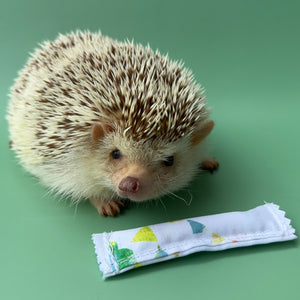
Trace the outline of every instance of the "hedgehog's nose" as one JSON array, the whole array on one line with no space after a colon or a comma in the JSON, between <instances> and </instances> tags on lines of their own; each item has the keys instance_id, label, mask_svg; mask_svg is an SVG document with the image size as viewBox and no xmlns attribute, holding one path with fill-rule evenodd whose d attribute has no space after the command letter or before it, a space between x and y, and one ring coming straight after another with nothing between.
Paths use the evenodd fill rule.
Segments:
<instances>
[{"instance_id":1,"label":"hedgehog's nose","mask_svg":"<svg viewBox=\"0 0 300 300\"><path fill-rule=\"evenodd\" d=\"M139 190L140 184L139 180L136 178L128 176L129 177L124 178L119 184L119 188L121 191L135 193Z\"/></svg>"}]
</instances>

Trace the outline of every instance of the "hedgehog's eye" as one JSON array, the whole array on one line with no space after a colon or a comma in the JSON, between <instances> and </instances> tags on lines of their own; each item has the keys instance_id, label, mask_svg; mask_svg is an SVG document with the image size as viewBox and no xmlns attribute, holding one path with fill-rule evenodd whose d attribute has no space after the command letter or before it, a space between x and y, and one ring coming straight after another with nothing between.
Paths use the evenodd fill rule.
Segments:
<instances>
[{"instance_id":1,"label":"hedgehog's eye","mask_svg":"<svg viewBox=\"0 0 300 300\"><path fill-rule=\"evenodd\" d=\"M115 159L120 159L122 155L120 150L116 149L112 151L111 154L112 158Z\"/></svg>"},{"instance_id":2,"label":"hedgehog's eye","mask_svg":"<svg viewBox=\"0 0 300 300\"><path fill-rule=\"evenodd\" d=\"M163 161L163 164L166 166L172 166L174 163L174 156L169 156L166 158L167 159Z\"/></svg>"}]
</instances>

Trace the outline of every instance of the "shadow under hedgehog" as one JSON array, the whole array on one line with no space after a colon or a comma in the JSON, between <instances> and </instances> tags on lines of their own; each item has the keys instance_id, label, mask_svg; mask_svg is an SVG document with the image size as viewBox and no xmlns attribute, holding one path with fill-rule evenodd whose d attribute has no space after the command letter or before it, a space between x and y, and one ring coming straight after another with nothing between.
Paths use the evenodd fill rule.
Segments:
<instances>
[{"instance_id":1,"label":"shadow under hedgehog","mask_svg":"<svg viewBox=\"0 0 300 300\"><path fill-rule=\"evenodd\" d=\"M207 155L207 148L205 138L212 130L214 122L208 118L205 97L201 86L196 83L191 72L180 63L151 50L149 46L136 45L128 41L120 42L98 33L82 32L78 31L67 35L61 35L53 42L45 42L36 50L20 73L11 91L7 117L9 124L11 145L25 169L40 179L42 183L54 191L70 197L77 202L88 198L103 216L118 214L123 205L122 198L127 198L134 201L142 201L156 198L185 186L197 172L200 164L203 169L214 170L218 167L218 162Z\"/></svg>"}]
</instances>

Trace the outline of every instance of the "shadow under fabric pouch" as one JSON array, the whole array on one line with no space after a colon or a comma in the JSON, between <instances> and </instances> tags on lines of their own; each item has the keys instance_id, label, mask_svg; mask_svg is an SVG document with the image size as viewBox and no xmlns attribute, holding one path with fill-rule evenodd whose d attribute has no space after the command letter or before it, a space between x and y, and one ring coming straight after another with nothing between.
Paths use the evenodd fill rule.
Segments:
<instances>
[{"instance_id":1,"label":"shadow under fabric pouch","mask_svg":"<svg viewBox=\"0 0 300 300\"><path fill-rule=\"evenodd\" d=\"M200 251L216 251L240 247L284 241L296 239L295 230L290 224L290 220L285 217L285 212L280 210L278 205L267 203L245 212L232 212L207 216L192 218L142 227L138 228L107 233L93 234L92 237L95 247L98 263L104 279L132 269L138 267L191 254Z\"/></svg>"}]
</instances>

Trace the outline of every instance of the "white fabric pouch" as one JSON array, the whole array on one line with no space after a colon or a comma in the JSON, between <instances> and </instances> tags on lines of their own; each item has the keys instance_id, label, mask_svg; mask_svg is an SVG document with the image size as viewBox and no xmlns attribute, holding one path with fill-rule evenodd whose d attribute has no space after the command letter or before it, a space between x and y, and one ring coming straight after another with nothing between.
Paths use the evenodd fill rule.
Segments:
<instances>
[{"instance_id":1,"label":"white fabric pouch","mask_svg":"<svg viewBox=\"0 0 300 300\"><path fill-rule=\"evenodd\" d=\"M296 239L295 230L290 224L290 220L285 217L285 212L280 210L278 205L267 203L245 212L233 212L200 217L193 218L147 226L138 228L107 233L93 234L92 237L95 247L98 263L104 279L129 270L138 267L191 254L200 251L216 251L239 247L291 240Z\"/></svg>"}]
</instances>

